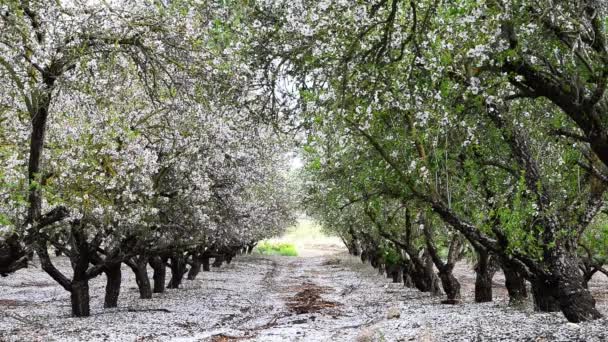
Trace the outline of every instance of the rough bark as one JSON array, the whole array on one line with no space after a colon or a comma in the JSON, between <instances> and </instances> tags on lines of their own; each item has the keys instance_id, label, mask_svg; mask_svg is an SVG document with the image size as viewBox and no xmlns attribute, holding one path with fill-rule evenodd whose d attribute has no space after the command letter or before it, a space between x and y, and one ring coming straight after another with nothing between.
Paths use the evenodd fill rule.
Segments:
<instances>
[{"instance_id":1,"label":"rough bark","mask_svg":"<svg viewBox=\"0 0 608 342\"><path fill-rule=\"evenodd\" d=\"M460 292L460 285L457 279L453 275L452 269L446 269L439 272L439 276L443 289L447 296L447 300L442 301L443 304L456 304L460 302L461 295Z\"/></svg>"},{"instance_id":2,"label":"rough bark","mask_svg":"<svg viewBox=\"0 0 608 342\"><path fill-rule=\"evenodd\" d=\"M560 307L559 303L557 290L555 286L556 284L546 277L539 276L538 278L531 281L532 287L531 285L532 290L534 303L534 307L536 311L547 312L556 312L560 311Z\"/></svg>"},{"instance_id":3,"label":"rough bark","mask_svg":"<svg viewBox=\"0 0 608 342\"><path fill-rule=\"evenodd\" d=\"M83 280L73 281L71 287L72 287L71 294L71 303L72 315L76 317L86 317L90 315L90 304L89 289L88 280Z\"/></svg>"},{"instance_id":4,"label":"rough bark","mask_svg":"<svg viewBox=\"0 0 608 342\"><path fill-rule=\"evenodd\" d=\"M424 264L424 273L428 283L430 287L429 291L432 295L437 296L442 294L439 284L439 280L434 270L432 258L428 254L428 249L425 253Z\"/></svg>"},{"instance_id":5,"label":"rough bark","mask_svg":"<svg viewBox=\"0 0 608 342\"><path fill-rule=\"evenodd\" d=\"M104 308L114 308L118 306L118 300L120 292L121 280L122 276L121 271L121 263L113 263L105 266L106 284L104 302Z\"/></svg>"},{"instance_id":6,"label":"rough bark","mask_svg":"<svg viewBox=\"0 0 608 342\"><path fill-rule=\"evenodd\" d=\"M200 273L202 264L200 258L193 256L191 267L187 275L187 279L190 280L194 280L199 273Z\"/></svg>"},{"instance_id":7,"label":"rough bark","mask_svg":"<svg viewBox=\"0 0 608 342\"><path fill-rule=\"evenodd\" d=\"M578 261L575 255L570 255L565 251L560 251L559 257L552 261L554 272L552 276L556 285L556 294L561 310L567 319L571 322L582 322L601 318L602 316L596 308L594 299L589 291L583 285L583 278L578 268Z\"/></svg>"},{"instance_id":8,"label":"rough bark","mask_svg":"<svg viewBox=\"0 0 608 342\"><path fill-rule=\"evenodd\" d=\"M475 290L475 302L481 303L482 302L492 302L492 280L497 269L493 260L493 259L487 251L480 249L476 249L478 260L474 268L476 273Z\"/></svg>"},{"instance_id":9,"label":"rough bark","mask_svg":"<svg viewBox=\"0 0 608 342\"><path fill-rule=\"evenodd\" d=\"M177 289L181 284L184 275L187 271L186 262L184 256L180 254L181 255L175 255L170 258L170 267L172 275L168 284L166 288L173 289Z\"/></svg>"},{"instance_id":10,"label":"rough bark","mask_svg":"<svg viewBox=\"0 0 608 342\"><path fill-rule=\"evenodd\" d=\"M148 257L142 255L131 259L127 261L127 265L131 268L135 275L136 281L140 295L140 299L148 299L152 298L152 290L150 282L147 271Z\"/></svg>"},{"instance_id":11,"label":"rough bark","mask_svg":"<svg viewBox=\"0 0 608 342\"><path fill-rule=\"evenodd\" d=\"M406 270L403 270L402 275L403 273L403 282L405 287L412 288L414 287L414 284L410 275Z\"/></svg>"},{"instance_id":12,"label":"rough bark","mask_svg":"<svg viewBox=\"0 0 608 342\"><path fill-rule=\"evenodd\" d=\"M153 293L163 293L165 289L166 275L166 264L160 256L150 258L149 263L153 270Z\"/></svg>"},{"instance_id":13,"label":"rough bark","mask_svg":"<svg viewBox=\"0 0 608 342\"><path fill-rule=\"evenodd\" d=\"M387 275L391 278L393 283L399 283L401 280L401 267L398 265L387 265Z\"/></svg>"},{"instance_id":14,"label":"rough bark","mask_svg":"<svg viewBox=\"0 0 608 342\"><path fill-rule=\"evenodd\" d=\"M74 254L70 256L73 272L73 278L71 282L71 297L72 315L76 317L85 317L90 315L89 302L89 287L88 283L89 279L87 272L90 261L89 245L86 239L86 235L82 232L80 224L74 223L71 228L71 243Z\"/></svg>"},{"instance_id":15,"label":"rough bark","mask_svg":"<svg viewBox=\"0 0 608 342\"><path fill-rule=\"evenodd\" d=\"M507 289L509 296L509 301L510 305L518 305L522 303L527 300L528 296L525 279L514 267L507 262L501 262L501 267L503 271L505 278L505 286Z\"/></svg>"}]
</instances>

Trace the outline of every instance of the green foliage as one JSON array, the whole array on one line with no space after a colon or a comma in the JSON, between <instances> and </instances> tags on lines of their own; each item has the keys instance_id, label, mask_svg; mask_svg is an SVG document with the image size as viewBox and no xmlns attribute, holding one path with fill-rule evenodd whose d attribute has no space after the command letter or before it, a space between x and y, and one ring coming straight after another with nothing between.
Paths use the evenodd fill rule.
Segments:
<instances>
[{"instance_id":1,"label":"green foliage","mask_svg":"<svg viewBox=\"0 0 608 342\"><path fill-rule=\"evenodd\" d=\"M401 257L397 251L394 250L396 249L390 248L383 248L382 250L381 248L383 258L386 263L390 265L394 265L399 263L401 259Z\"/></svg>"},{"instance_id":2,"label":"green foliage","mask_svg":"<svg viewBox=\"0 0 608 342\"><path fill-rule=\"evenodd\" d=\"M295 246L289 243L281 243L283 242L275 243L267 241L263 241L257 246L257 250L260 254L267 255L293 256L297 256L298 254Z\"/></svg>"}]
</instances>

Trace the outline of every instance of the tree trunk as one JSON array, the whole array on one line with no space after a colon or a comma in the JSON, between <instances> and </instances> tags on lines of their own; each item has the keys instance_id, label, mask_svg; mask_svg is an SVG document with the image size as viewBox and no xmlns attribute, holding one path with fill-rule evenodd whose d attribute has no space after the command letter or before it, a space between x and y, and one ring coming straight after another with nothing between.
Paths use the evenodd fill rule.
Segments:
<instances>
[{"instance_id":1,"label":"tree trunk","mask_svg":"<svg viewBox=\"0 0 608 342\"><path fill-rule=\"evenodd\" d=\"M166 273L166 266L164 262L160 256L150 258L149 263L153 270L153 280L154 284L153 291L155 293L163 293L165 289Z\"/></svg>"},{"instance_id":2,"label":"tree trunk","mask_svg":"<svg viewBox=\"0 0 608 342\"><path fill-rule=\"evenodd\" d=\"M188 273L187 278L189 280L194 280L201 270L201 261L199 257L193 256L191 267Z\"/></svg>"},{"instance_id":3,"label":"tree trunk","mask_svg":"<svg viewBox=\"0 0 608 342\"><path fill-rule=\"evenodd\" d=\"M147 269L148 257L140 256L132 260L126 264L133 270L135 275L141 299L148 299L152 298L152 291L150 281L148 276Z\"/></svg>"},{"instance_id":4,"label":"tree trunk","mask_svg":"<svg viewBox=\"0 0 608 342\"><path fill-rule=\"evenodd\" d=\"M556 284L552 282L548 278L539 276L538 278L531 281L535 310L543 312L555 312L560 311L560 308L557 291Z\"/></svg>"},{"instance_id":5,"label":"tree trunk","mask_svg":"<svg viewBox=\"0 0 608 342\"><path fill-rule=\"evenodd\" d=\"M578 260L576 256L562 252L562 254L558 254L552 263L553 276L555 280L556 288L556 295L562 312L569 321L577 323L601 318L602 316L596 308L594 299L591 294L583 285L583 278L578 267Z\"/></svg>"},{"instance_id":6,"label":"tree trunk","mask_svg":"<svg viewBox=\"0 0 608 342\"><path fill-rule=\"evenodd\" d=\"M392 279L392 283L397 283L401 282L401 267L398 265L387 265L386 267L387 273L387 277Z\"/></svg>"},{"instance_id":7,"label":"tree trunk","mask_svg":"<svg viewBox=\"0 0 608 342\"><path fill-rule=\"evenodd\" d=\"M90 304L89 289L88 280L83 280L73 281L71 285L71 301L72 315L76 317L86 317L90 316Z\"/></svg>"},{"instance_id":8,"label":"tree trunk","mask_svg":"<svg viewBox=\"0 0 608 342\"><path fill-rule=\"evenodd\" d=\"M508 264L508 261L501 261L501 267L503 271L505 278L505 286L507 289L509 296L509 305L518 305L526 301L528 295L526 286L526 282L523 276L513 267Z\"/></svg>"},{"instance_id":9,"label":"tree trunk","mask_svg":"<svg viewBox=\"0 0 608 342\"><path fill-rule=\"evenodd\" d=\"M425 276L430 287L429 290L432 295L436 296L441 295L441 290L439 284L439 280L434 270L434 264L432 259L429 254L425 250L424 268Z\"/></svg>"},{"instance_id":10,"label":"tree trunk","mask_svg":"<svg viewBox=\"0 0 608 342\"><path fill-rule=\"evenodd\" d=\"M187 270L186 263L182 254L177 256L173 256L170 258L171 262L170 267L172 275L167 288L172 289L178 289L181 284L183 277Z\"/></svg>"},{"instance_id":11,"label":"tree trunk","mask_svg":"<svg viewBox=\"0 0 608 342\"><path fill-rule=\"evenodd\" d=\"M222 264L224 260L224 256L220 254L221 255L216 256L214 261L212 265L212 266L217 268L221 267Z\"/></svg>"},{"instance_id":12,"label":"tree trunk","mask_svg":"<svg viewBox=\"0 0 608 342\"><path fill-rule=\"evenodd\" d=\"M104 308L114 308L118 306L118 300L120 291L121 281L121 263L114 264L110 264L106 265L105 276L106 274L106 283L104 303Z\"/></svg>"},{"instance_id":13,"label":"tree trunk","mask_svg":"<svg viewBox=\"0 0 608 342\"><path fill-rule=\"evenodd\" d=\"M456 304L460 302L461 295L460 292L460 285L457 279L454 277L452 272L453 266L447 266L439 272L439 277L441 281L442 286L447 296L447 300L442 301L442 303L447 304Z\"/></svg>"},{"instance_id":14,"label":"tree trunk","mask_svg":"<svg viewBox=\"0 0 608 342\"><path fill-rule=\"evenodd\" d=\"M71 297L72 315L76 317L85 317L90 315L90 304L89 289L87 271L90 262L89 249L89 245L83 232L79 229L78 224L73 223L71 227L72 240L71 243L75 251L74 255L70 257L70 259L73 271L73 278L71 282Z\"/></svg>"},{"instance_id":15,"label":"tree trunk","mask_svg":"<svg viewBox=\"0 0 608 342\"><path fill-rule=\"evenodd\" d=\"M492 264L492 260L489 253L483 250L477 250L478 261L475 267L476 276L475 287L475 302L481 303L482 302L492 302L492 280L495 274L496 268Z\"/></svg>"},{"instance_id":16,"label":"tree trunk","mask_svg":"<svg viewBox=\"0 0 608 342\"><path fill-rule=\"evenodd\" d=\"M403 278L404 286L409 288L413 288L414 286L414 284L411 277L409 273L404 270L402 273L403 274Z\"/></svg>"},{"instance_id":17,"label":"tree trunk","mask_svg":"<svg viewBox=\"0 0 608 342\"><path fill-rule=\"evenodd\" d=\"M209 272L210 270L210 264L209 257L203 257L202 259L201 257L202 267L204 272Z\"/></svg>"}]
</instances>

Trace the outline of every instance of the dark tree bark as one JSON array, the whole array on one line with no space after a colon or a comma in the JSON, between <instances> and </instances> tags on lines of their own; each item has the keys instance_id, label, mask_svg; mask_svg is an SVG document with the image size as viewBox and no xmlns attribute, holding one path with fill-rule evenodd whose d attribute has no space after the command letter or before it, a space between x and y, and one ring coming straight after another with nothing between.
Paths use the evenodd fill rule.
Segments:
<instances>
[{"instance_id":1,"label":"dark tree bark","mask_svg":"<svg viewBox=\"0 0 608 342\"><path fill-rule=\"evenodd\" d=\"M457 279L454 277L451 269L447 268L439 272L439 277L441 280L442 287L446 294L447 300L442 301L443 304L456 304L460 302L461 295L460 292L460 285Z\"/></svg>"},{"instance_id":2,"label":"dark tree bark","mask_svg":"<svg viewBox=\"0 0 608 342\"><path fill-rule=\"evenodd\" d=\"M149 263L153 270L153 283L154 281L153 293L163 293L165 289L166 275L166 265L163 259L159 255L154 257L150 258Z\"/></svg>"},{"instance_id":3,"label":"dark tree bark","mask_svg":"<svg viewBox=\"0 0 608 342\"><path fill-rule=\"evenodd\" d=\"M583 278L578 268L578 260L575 254L570 252L561 250L558 248L555 252L557 257L552 260L553 270L552 276L557 286L557 292L556 297L558 298L560 307L566 318L571 322L582 322L601 318L602 316L596 308L594 299L588 289L583 286Z\"/></svg>"},{"instance_id":4,"label":"dark tree bark","mask_svg":"<svg viewBox=\"0 0 608 342\"><path fill-rule=\"evenodd\" d=\"M104 308L114 308L118 306L118 300L120 292L121 280L122 280L121 265L120 263L113 263L105 266L104 272L106 276L106 283L104 303Z\"/></svg>"},{"instance_id":5,"label":"dark tree bark","mask_svg":"<svg viewBox=\"0 0 608 342\"><path fill-rule=\"evenodd\" d=\"M257 242L253 242L247 245L247 254L251 254L253 251L253 250L257 244Z\"/></svg>"},{"instance_id":6,"label":"dark tree bark","mask_svg":"<svg viewBox=\"0 0 608 342\"><path fill-rule=\"evenodd\" d=\"M71 282L71 297L72 315L76 317L85 317L90 315L89 300L89 284L88 286L89 277L87 273L90 261L89 246L84 233L82 232L80 224L72 224L71 231L71 242L73 253L70 257L73 270L73 278Z\"/></svg>"},{"instance_id":7,"label":"dark tree bark","mask_svg":"<svg viewBox=\"0 0 608 342\"><path fill-rule=\"evenodd\" d=\"M475 248L478 258L477 264L475 266L476 277L475 286L475 302L481 303L482 302L491 302L493 298L492 295L492 280L495 274L497 267L494 257L491 257L489 253L483 248Z\"/></svg>"},{"instance_id":8,"label":"dark tree bark","mask_svg":"<svg viewBox=\"0 0 608 342\"><path fill-rule=\"evenodd\" d=\"M190 280L194 280L199 273L200 273L202 264L200 258L196 256L193 255L193 258L191 263L191 267L187 275L187 279Z\"/></svg>"},{"instance_id":9,"label":"dark tree bark","mask_svg":"<svg viewBox=\"0 0 608 342\"><path fill-rule=\"evenodd\" d=\"M439 271L439 278L448 299L441 303L450 304L455 304L459 302L461 297L460 290L460 285L457 279L453 275L453 269L461 248L459 237L455 234L450 243L447 261L445 263L439 255L433 241L433 235L429 224L425 224L424 231L425 238L427 249L426 248L427 260L427 268L431 267L427 272L432 272L432 265L434 264ZM429 259L431 263L429 267Z\"/></svg>"},{"instance_id":10,"label":"dark tree bark","mask_svg":"<svg viewBox=\"0 0 608 342\"><path fill-rule=\"evenodd\" d=\"M204 256L204 257L201 258L202 267L204 272L209 272L210 270L210 262L209 257Z\"/></svg>"},{"instance_id":11,"label":"dark tree bark","mask_svg":"<svg viewBox=\"0 0 608 342\"><path fill-rule=\"evenodd\" d=\"M393 283L397 283L401 282L401 269L400 265L394 265L390 264L392 265L387 265L386 270L387 268L387 275L390 279L391 278Z\"/></svg>"},{"instance_id":12,"label":"dark tree bark","mask_svg":"<svg viewBox=\"0 0 608 342\"><path fill-rule=\"evenodd\" d=\"M5 276L18 270L28 266L28 260L26 251L20 242L20 238L17 234L13 234L3 241L0 241L0 275Z\"/></svg>"},{"instance_id":13,"label":"dark tree bark","mask_svg":"<svg viewBox=\"0 0 608 342\"><path fill-rule=\"evenodd\" d=\"M526 301L528 297L525 278L522 275L513 265L510 265L508 261L501 261L501 267L503 271L505 278L505 286L507 289L509 296L509 301L510 305L518 305Z\"/></svg>"},{"instance_id":14,"label":"dark tree bark","mask_svg":"<svg viewBox=\"0 0 608 342\"><path fill-rule=\"evenodd\" d=\"M170 257L170 267L172 275L167 287L167 288L172 289L176 289L180 286L185 273L187 272L185 257L181 254L176 254Z\"/></svg>"},{"instance_id":15,"label":"dark tree bark","mask_svg":"<svg viewBox=\"0 0 608 342\"><path fill-rule=\"evenodd\" d=\"M214 262L213 262L212 266L217 268L221 267L221 266L224 261L224 256L222 254L218 254L215 258Z\"/></svg>"},{"instance_id":16,"label":"dark tree bark","mask_svg":"<svg viewBox=\"0 0 608 342\"><path fill-rule=\"evenodd\" d=\"M429 291L432 295L437 296L442 295L441 289L439 283L439 279L435 273L433 265L434 265L433 261L431 257L428 253L428 248L425 252L424 263L424 273L428 283L430 287Z\"/></svg>"},{"instance_id":17,"label":"dark tree bark","mask_svg":"<svg viewBox=\"0 0 608 342\"><path fill-rule=\"evenodd\" d=\"M90 303L89 290L88 279L86 280L80 280L72 281L71 300L72 315L76 317L85 317L90 316Z\"/></svg>"},{"instance_id":18,"label":"dark tree bark","mask_svg":"<svg viewBox=\"0 0 608 342\"><path fill-rule=\"evenodd\" d=\"M140 295L141 299L152 299L152 290L149 278L147 271L147 266L149 258L143 255L139 255L141 256L134 257L124 262L131 268L135 275L136 281Z\"/></svg>"},{"instance_id":19,"label":"dark tree bark","mask_svg":"<svg viewBox=\"0 0 608 342\"><path fill-rule=\"evenodd\" d=\"M414 284L411 277L409 273L404 269L402 272L403 276L404 287L413 288L414 286Z\"/></svg>"},{"instance_id":20,"label":"dark tree bark","mask_svg":"<svg viewBox=\"0 0 608 342\"><path fill-rule=\"evenodd\" d=\"M536 311L547 312L556 312L560 311L560 306L558 298L557 288L555 287L555 283L545 277L540 277L531 281L531 285L534 303L534 307Z\"/></svg>"}]
</instances>

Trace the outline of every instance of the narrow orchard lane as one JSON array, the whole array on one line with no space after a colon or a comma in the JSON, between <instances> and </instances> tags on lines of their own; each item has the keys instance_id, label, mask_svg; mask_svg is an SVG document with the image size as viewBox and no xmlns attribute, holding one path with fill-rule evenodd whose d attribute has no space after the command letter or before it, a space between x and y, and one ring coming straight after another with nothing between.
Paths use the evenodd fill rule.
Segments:
<instances>
[{"instance_id":1,"label":"narrow orchard lane","mask_svg":"<svg viewBox=\"0 0 608 342\"><path fill-rule=\"evenodd\" d=\"M215 338L234 339L240 337L255 341L482 341L492 340L569 341L605 341L608 337L605 320L590 324L578 325L570 324L559 314L540 314L525 310L508 308L505 298L498 297L496 303L474 304L466 297L464 305L439 305L441 299L393 283L356 259L345 255L302 258L274 257L274 267L265 280L265 303L273 303L263 307L259 317L243 326L232 326L233 330Z\"/></svg>"},{"instance_id":2,"label":"narrow orchard lane","mask_svg":"<svg viewBox=\"0 0 608 342\"><path fill-rule=\"evenodd\" d=\"M441 299L393 283L355 258L342 254L311 253L312 257L286 257L240 256L229 265L203 273L194 281L185 281L181 289L169 290L149 300L138 299L134 279L126 268L118 309L102 309L104 280L101 276L92 281L91 291L93 312L91 318L70 318L68 293L62 290L39 269L31 268L13 277L0 279L0 341L209 341L213 342L242 341L504 341L516 340L537 341L604 341L608 339L607 319L579 325L568 323L561 314L541 314L526 310L509 308L501 291L496 291L497 297L493 303L476 304L468 297L460 305L440 305ZM57 263L67 271L69 264L66 258L57 258ZM599 308L607 313L603 303Z\"/></svg>"}]
</instances>

